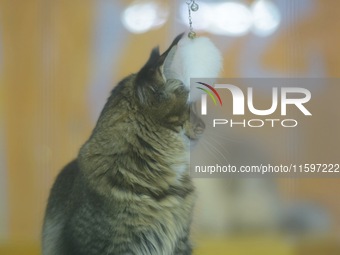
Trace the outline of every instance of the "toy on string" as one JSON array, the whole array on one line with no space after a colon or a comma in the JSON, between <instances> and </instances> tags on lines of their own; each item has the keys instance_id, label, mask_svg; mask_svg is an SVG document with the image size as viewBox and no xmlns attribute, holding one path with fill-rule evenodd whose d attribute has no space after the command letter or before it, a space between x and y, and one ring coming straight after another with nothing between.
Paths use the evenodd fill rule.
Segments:
<instances>
[{"instance_id":1,"label":"toy on string","mask_svg":"<svg viewBox=\"0 0 340 255\"><path fill-rule=\"evenodd\" d=\"M190 39L194 39L196 37L196 33L193 31L192 20L191 11L195 12L198 11L199 7L199 5L194 1L196 0L187 0L186 3L188 6L188 14L189 26L190 32L189 30L188 36Z\"/></svg>"},{"instance_id":2,"label":"toy on string","mask_svg":"<svg viewBox=\"0 0 340 255\"><path fill-rule=\"evenodd\" d=\"M199 7L195 0L187 0L186 3L188 6L189 12L189 32L187 37L183 37L178 43L177 45L172 48L167 57L164 64L164 74L166 78L173 79L178 79L182 81L186 87L190 90L190 78L216 78L221 70L222 68L222 57L220 52L208 37L198 37L193 30L191 15L191 11L197 11ZM198 100L201 94L201 90L191 90L189 101L194 101Z\"/></svg>"}]
</instances>

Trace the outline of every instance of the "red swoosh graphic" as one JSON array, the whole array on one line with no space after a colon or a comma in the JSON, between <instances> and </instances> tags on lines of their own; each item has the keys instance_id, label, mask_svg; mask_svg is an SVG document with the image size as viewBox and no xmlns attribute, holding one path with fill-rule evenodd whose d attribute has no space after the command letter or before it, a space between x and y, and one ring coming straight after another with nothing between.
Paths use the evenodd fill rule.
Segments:
<instances>
[{"instance_id":1,"label":"red swoosh graphic","mask_svg":"<svg viewBox=\"0 0 340 255\"><path fill-rule=\"evenodd\" d=\"M212 86L202 82L197 82L197 83L207 87L212 91L214 92L214 93L217 97L219 101L221 106L222 106L222 101L219 94L218 93L215 89L215 88L212 87Z\"/></svg>"}]
</instances>

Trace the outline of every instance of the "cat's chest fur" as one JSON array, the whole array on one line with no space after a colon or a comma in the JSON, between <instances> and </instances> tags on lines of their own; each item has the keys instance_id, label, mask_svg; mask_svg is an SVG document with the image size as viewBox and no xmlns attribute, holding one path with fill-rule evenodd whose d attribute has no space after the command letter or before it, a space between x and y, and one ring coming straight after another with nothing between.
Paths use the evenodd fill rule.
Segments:
<instances>
[{"instance_id":1,"label":"cat's chest fur","mask_svg":"<svg viewBox=\"0 0 340 255\"><path fill-rule=\"evenodd\" d=\"M184 197L175 190L169 191L169 194L163 196L156 199L149 196L120 191L116 188L112 188L112 194L110 199L104 199L99 197L97 193L91 195L92 191L88 191L86 198L77 197L84 200L77 208L78 217L74 217L69 223L73 233L78 238L85 240L91 236L106 237L102 245L107 250L111 250L115 254L126 254L157 255L162 254L167 255L175 254L176 247L182 245L187 241L193 206L196 195L192 192ZM85 252L89 250L94 250L98 248L98 244L93 245L93 241L80 245ZM88 225L88 229L78 228L83 225ZM93 215L98 215L99 217L93 218Z\"/></svg>"}]
</instances>

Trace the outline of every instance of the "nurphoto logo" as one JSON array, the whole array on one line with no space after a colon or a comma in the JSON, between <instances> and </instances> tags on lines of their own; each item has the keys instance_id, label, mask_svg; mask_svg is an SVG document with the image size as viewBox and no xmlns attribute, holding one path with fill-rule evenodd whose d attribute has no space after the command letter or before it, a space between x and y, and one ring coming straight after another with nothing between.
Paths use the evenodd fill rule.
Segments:
<instances>
[{"instance_id":1,"label":"nurphoto logo","mask_svg":"<svg viewBox=\"0 0 340 255\"><path fill-rule=\"evenodd\" d=\"M201 96L201 115L208 115L208 106L207 101L208 95L216 106L218 101L220 107L230 107L230 104L223 105L221 97L224 93L230 93L232 97L232 116L241 116L245 115L246 106L249 112L257 116L266 116L267 118L248 119L244 119L240 121L225 118L213 119L213 127L220 125L225 125L227 124L231 127L237 126L250 127L261 127L268 123L271 127L275 127L276 124L280 123L282 127L295 127L298 125L298 121L294 119L275 119L268 117L279 110L281 116L287 116L287 105L294 105L303 115L308 116L312 115L305 105L307 103L311 100L311 93L308 89L299 87L273 87L267 89L271 89L271 106L267 109L257 109L254 105L254 98L253 87L248 87L245 94L242 89L235 85L229 84L214 84L213 86L203 82L195 82L201 86L195 87L204 92Z\"/></svg>"}]
</instances>

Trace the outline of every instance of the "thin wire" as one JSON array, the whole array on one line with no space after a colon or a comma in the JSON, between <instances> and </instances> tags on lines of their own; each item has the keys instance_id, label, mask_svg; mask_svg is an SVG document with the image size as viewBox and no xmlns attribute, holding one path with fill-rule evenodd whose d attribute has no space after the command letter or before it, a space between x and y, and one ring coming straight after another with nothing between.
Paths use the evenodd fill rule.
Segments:
<instances>
[{"instance_id":1,"label":"thin wire","mask_svg":"<svg viewBox=\"0 0 340 255\"><path fill-rule=\"evenodd\" d=\"M189 27L189 31L188 36L190 39L194 39L196 37L196 33L194 32L192 23L192 18L191 11L197 11L198 9L198 5L196 4L195 0L186 0L186 4L188 5L188 13ZM192 9L194 6L197 7L197 9Z\"/></svg>"},{"instance_id":2,"label":"thin wire","mask_svg":"<svg viewBox=\"0 0 340 255\"><path fill-rule=\"evenodd\" d=\"M191 11L191 6L194 2L194 0L187 0L186 3L188 6L188 12L189 28L190 32L193 32L192 20Z\"/></svg>"}]
</instances>

